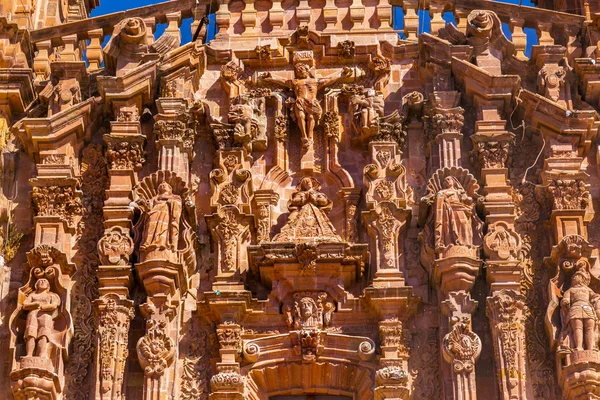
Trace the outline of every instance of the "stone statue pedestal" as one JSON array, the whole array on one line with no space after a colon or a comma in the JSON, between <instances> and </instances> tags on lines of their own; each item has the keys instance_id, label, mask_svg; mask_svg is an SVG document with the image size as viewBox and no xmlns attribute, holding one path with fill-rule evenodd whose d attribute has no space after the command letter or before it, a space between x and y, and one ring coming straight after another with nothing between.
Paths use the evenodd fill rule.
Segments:
<instances>
[{"instance_id":1,"label":"stone statue pedestal","mask_svg":"<svg viewBox=\"0 0 600 400\"><path fill-rule=\"evenodd\" d=\"M17 399L58 400L62 391L62 386L58 375L53 372L54 367L50 359L39 357L23 357L20 361L20 369L11 372L12 388L13 395Z\"/></svg>"},{"instance_id":2,"label":"stone statue pedestal","mask_svg":"<svg viewBox=\"0 0 600 400\"><path fill-rule=\"evenodd\" d=\"M585 350L583 351L575 351L571 353L563 353L557 352L557 361L559 382L563 390L564 399L588 399L595 398L600 395L600 351L596 350Z\"/></svg>"},{"instance_id":3,"label":"stone statue pedestal","mask_svg":"<svg viewBox=\"0 0 600 400\"><path fill-rule=\"evenodd\" d=\"M179 292L184 293L187 289L188 284L186 272L181 264L175 263L165 260L149 260L135 265L136 269L147 293L149 297L156 295L163 294L174 296Z\"/></svg>"},{"instance_id":4,"label":"stone statue pedestal","mask_svg":"<svg viewBox=\"0 0 600 400\"><path fill-rule=\"evenodd\" d=\"M441 290L446 293L463 290L469 292L473 285L483 262L478 258L476 249L464 246L454 246L447 248L441 255L443 257L434 261L434 276L437 282L441 283Z\"/></svg>"},{"instance_id":5,"label":"stone statue pedestal","mask_svg":"<svg viewBox=\"0 0 600 400\"><path fill-rule=\"evenodd\" d=\"M306 151L302 156L301 161L301 170L306 173L310 173L314 172L315 166L314 143L315 142L311 143L309 147Z\"/></svg>"}]
</instances>

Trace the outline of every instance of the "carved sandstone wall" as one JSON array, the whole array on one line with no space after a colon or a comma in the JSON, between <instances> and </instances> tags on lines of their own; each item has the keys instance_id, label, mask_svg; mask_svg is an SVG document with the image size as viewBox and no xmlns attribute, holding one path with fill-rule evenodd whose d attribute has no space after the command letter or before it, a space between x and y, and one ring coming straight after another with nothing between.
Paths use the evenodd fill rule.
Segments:
<instances>
[{"instance_id":1,"label":"carved sandstone wall","mask_svg":"<svg viewBox=\"0 0 600 400\"><path fill-rule=\"evenodd\" d=\"M277 396L338 396L357 400L600 399L600 226L595 216L599 193L600 16L596 4L546 1L535 8L475 0L421 2L373 0L228 1L178 0L90 19L96 1L0 2L0 355L0 398L23 400L126 400L268 399ZM404 9L404 41L392 27L393 6ZM418 35L420 9L431 14L431 32ZM181 23L192 18L193 42L182 45ZM215 12L217 36L206 44L207 15ZM535 28L538 42L527 52L526 28ZM163 34L155 38L156 24L167 24ZM452 13L455 23L445 24L443 14ZM504 36L502 24L510 26L511 38Z\"/></svg>"}]
</instances>

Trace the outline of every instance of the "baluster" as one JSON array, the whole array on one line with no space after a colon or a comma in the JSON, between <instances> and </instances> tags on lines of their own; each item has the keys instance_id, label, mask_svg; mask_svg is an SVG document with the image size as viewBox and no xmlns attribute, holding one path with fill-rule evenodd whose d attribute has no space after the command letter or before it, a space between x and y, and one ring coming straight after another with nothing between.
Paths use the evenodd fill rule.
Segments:
<instances>
[{"instance_id":1,"label":"baluster","mask_svg":"<svg viewBox=\"0 0 600 400\"><path fill-rule=\"evenodd\" d=\"M77 33L72 35L67 35L62 37L62 39L64 44L64 48L60 55L61 61L77 61L81 60L80 53L78 46L78 42Z\"/></svg>"},{"instance_id":2,"label":"baluster","mask_svg":"<svg viewBox=\"0 0 600 400\"><path fill-rule=\"evenodd\" d=\"M510 19L509 26L510 30L512 33L512 41L514 45L516 54L515 53L515 57L520 60L525 60L529 59L525 56L525 52L527 44L527 39L526 34L523 32L523 28L525 21L523 18L518 18L514 17Z\"/></svg>"},{"instance_id":3,"label":"baluster","mask_svg":"<svg viewBox=\"0 0 600 400\"><path fill-rule=\"evenodd\" d=\"M438 4L430 3L430 7L429 11L432 18L431 21L431 35L437 35L440 29L444 27L446 23L445 22L442 17L444 10L444 4Z\"/></svg>"},{"instance_id":4,"label":"baluster","mask_svg":"<svg viewBox=\"0 0 600 400\"><path fill-rule=\"evenodd\" d=\"M257 21L257 12L254 4L255 0L244 0L246 5L241 15L242 24L244 25L245 29L244 34L252 33L256 33Z\"/></svg>"},{"instance_id":5,"label":"baluster","mask_svg":"<svg viewBox=\"0 0 600 400\"><path fill-rule=\"evenodd\" d=\"M270 23L274 30L280 30L283 28L284 20L284 11L281 5L281 0L276 0L272 2L272 6L269 12L269 17Z\"/></svg>"},{"instance_id":6,"label":"baluster","mask_svg":"<svg viewBox=\"0 0 600 400\"><path fill-rule=\"evenodd\" d=\"M378 4L376 9L377 17L379 21L380 25L380 29L392 29L392 19L393 9L391 4L387 1L383 1Z\"/></svg>"},{"instance_id":7,"label":"baluster","mask_svg":"<svg viewBox=\"0 0 600 400\"><path fill-rule=\"evenodd\" d=\"M539 45L543 46L548 45L554 45L554 39L550 36L550 31L552 27L552 22L538 22L537 25L538 27Z\"/></svg>"},{"instance_id":8,"label":"baluster","mask_svg":"<svg viewBox=\"0 0 600 400\"><path fill-rule=\"evenodd\" d=\"M298 20L299 26L302 26L309 25L311 18L311 9L308 3L308 0L300 0L300 3L296 9L296 16Z\"/></svg>"},{"instance_id":9,"label":"baluster","mask_svg":"<svg viewBox=\"0 0 600 400\"><path fill-rule=\"evenodd\" d=\"M455 10L454 12L456 24L457 27L460 32L466 33L467 25L467 18L470 12L471 11L461 10Z\"/></svg>"},{"instance_id":10,"label":"baluster","mask_svg":"<svg viewBox=\"0 0 600 400\"><path fill-rule=\"evenodd\" d=\"M353 24L353 28L359 28L363 24L365 17L365 6L363 5L361 0L353 0L353 1L350 7L350 17Z\"/></svg>"},{"instance_id":11,"label":"baluster","mask_svg":"<svg viewBox=\"0 0 600 400\"><path fill-rule=\"evenodd\" d=\"M405 35L408 40L416 41L417 39L419 24L419 19L416 11L418 7L418 1L414 0L408 0L404 2L404 9L405 13L404 22L404 31Z\"/></svg>"},{"instance_id":12,"label":"baluster","mask_svg":"<svg viewBox=\"0 0 600 400\"><path fill-rule=\"evenodd\" d=\"M335 0L327 0L326 4L323 10L325 25L326 23L325 31L328 31L334 29L337 22L337 16L339 11L335 5Z\"/></svg>"},{"instance_id":13,"label":"baluster","mask_svg":"<svg viewBox=\"0 0 600 400\"><path fill-rule=\"evenodd\" d=\"M90 39L90 43L87 48L86 56L88 60L89 65L87 70L94 70L99 69L103 61L102 44L104 34L102 29L95 29L87 32Z\"/></svg>"},{"instance_id":14,"label":"baluster","mask_svg":"<svg viewBox=\"0 0 600 400\"><path fill-rule=\"evenodd\" d=\"M193 12L194 16L194 20L191 25L191 29L192 41L203 18L206 16L205 7L196 6ZM197 40L202 42L206 38L207 26L209 24L204 24L201 29L201 30L198 34Z\"/></svg>"},{"instance_id":15,"label":"baluster","mask_svg":"<svg viewBox=\"0 0 600 400\"><path fill-rule=\"evenodd\" d=\"M50 40L47 40L36 43L38 51L34 58L33 67L36 81L45 80L49 77L50 73L50 60L49 58L53 48Z\"/></svg>"},{"instance_id":16,"label":"baluster","mask_svg":"<svg viewBox=\"0 0 600 400\"><path fill-rule=\"evenodd\" d=\"M220 5L218 10L216 13L216 24L218 28L217 36L226 35L231 23L231 14L228 8L228 0L219 0Z\"/></svg>"},{"instance_id":17,"label":"baluster","mask_svg":"<svg viewBox=\"0 0 600 400\"><path fill-rule=\"evenodd\" d=\"M154 17L150 17L144 19L147 29L146 34L148 44L150 44L154 43L154 33L156 29L156 22Z\"/></svg>"},{"instance_id":18,"label":"baluster","mask_svg":"<svg viewBox=\"0 0 600 400\"><path fill-rule=\"evenodd\" d=\"M166 15L168 25L164 33L177 38L177 45L179 46L181 43L181 33L180 29L181 23L181 12L173 12L175 13L170 13Z\"/></svg>"}]
</instances>

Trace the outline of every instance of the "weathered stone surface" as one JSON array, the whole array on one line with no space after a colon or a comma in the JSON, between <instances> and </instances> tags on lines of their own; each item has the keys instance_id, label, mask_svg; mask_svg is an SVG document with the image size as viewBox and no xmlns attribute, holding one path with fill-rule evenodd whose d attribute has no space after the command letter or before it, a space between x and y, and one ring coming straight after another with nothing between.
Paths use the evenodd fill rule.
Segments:
<instances>
[{"instance_id":1,"label":"weathered stone surface","mask_svg":"<svg viewBox=\"0 0 600 400\"><path fill-rule=\"evenodd\" d=\"M23 400L193 400L297 398L475 400L575 400L600 398L600 226L594 215L599 203L600 9L597 3L539 0L536 8L482 0L420 2L411 0L233 1L177 0L90 19L98 0L0 0L0 339L0 398ZM182 44L181 21L192 19L193 42ZM422 12L431 15L431 32L419 34ZM393 29L396 14L403 19L404 39ZM528 31L535 31L537 41L528 52ZM165 23L164 33L155 38L156 25ZM508 24L512 38L506 38L502 24ZM216 37L205 41L214 24Z\"/></svg>"}]
</instances>

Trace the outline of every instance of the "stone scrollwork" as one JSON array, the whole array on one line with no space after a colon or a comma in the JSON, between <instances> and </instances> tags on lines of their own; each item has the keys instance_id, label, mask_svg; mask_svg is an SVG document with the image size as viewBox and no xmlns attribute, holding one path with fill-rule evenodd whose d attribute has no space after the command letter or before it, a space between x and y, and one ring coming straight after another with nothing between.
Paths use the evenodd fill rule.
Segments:
<instances>
[{"instance_id":1,"label":"stone scrollwork","mask_svg":"<svg viewBox=\"0 0 600 400\"><path fill-rule=\"evenodd\" d=\"M102 263L108 265L127 265L129 262L129 258L133 252L134 248L134 243L130 235L124 228L116 226L105 232L98 242L98 250Z\"/></svg>"},{"instance_id":2,"label":"stone scrollwork","mask_svg":"<svg viewBox=\"0 0 600 400\"><path fill-rule=\"evenodd\" d=\"M175 353L175 344L172 338L169 337L166 330L167 326L166 322L162 321L148 320L147 323L146 334L139 340L136 347L138 358L146 376L152 379L160 378L173 360Z\"/></svg>"}]
</instances>

